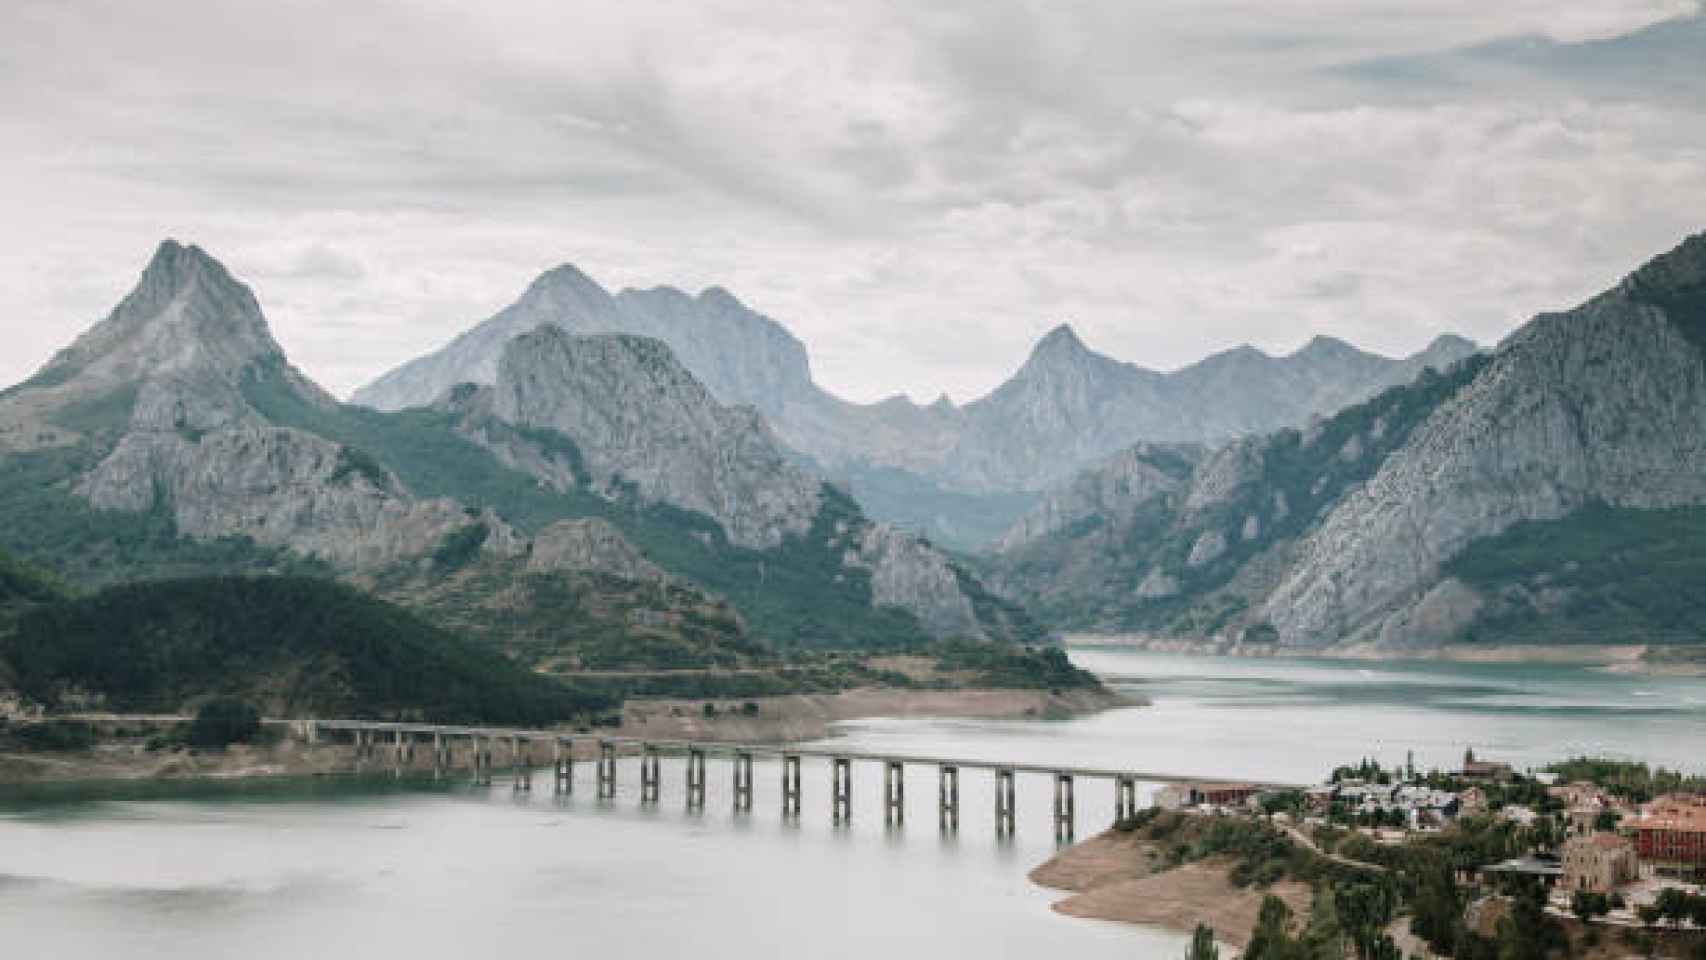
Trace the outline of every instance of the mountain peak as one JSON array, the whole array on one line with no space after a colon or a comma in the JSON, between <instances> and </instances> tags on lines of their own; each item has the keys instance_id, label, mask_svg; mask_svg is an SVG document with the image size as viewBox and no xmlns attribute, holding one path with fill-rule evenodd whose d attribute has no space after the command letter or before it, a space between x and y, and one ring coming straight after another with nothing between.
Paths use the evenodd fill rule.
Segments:
<instances>
[{"instance_id":1,"label":"mountain peak","mask_svg":"<svg viewBox=\"0 0 1706 960\"><path fill-rule=\"evenodd\" d=\"M1706 289L1706 231L1687 238L1673 249L1650 260L1630 275L1629 281L1638 299L1665 300L1699 294Z\"/></svg>"},{"instance_id":2,"label":"mountain peak","mask_svg":"<svg viewBox=\"0 0 1706 960\"><path fill-rule=\"evenodd\" d=\"M1660 308L1688 339L1702 349L1706 349L1706 231L1689 237L1676 247L1648 262L1629 276L1622 287L1633 300Z\"/></svg>"},{"instance_id":3,"label":"mountain peak","mask_svg":"<svg viewBox=\"0 0 1706 960\"><path fill-rule=\"evenodd\" d=\"M1062 351L1081 352L1089 352L1070 323L1062 322L1054 327L1039 340L1033 351L1033 355L1042 353Z\"/></svg>"},{"instance_id":4,"label":"mountain peak","mask_svg":"<svg viewBox=\"0 0 1706 960\"><path fill-rule=\"evenodd\" d=\"M745 310L744 304L728 290L721 286L710 286L700 292L697 298L702 304L723 310Z\"/></svg>"},{"instance_id":5,"label":"mountain peak","mask_svg":"<svg viewBox=\"0 0 1706 960\"><path fill-rule=\"evenodd\" d=\"M1359 348L1341 339L1326 335L1317 334L1291 356L1296 357L1332 357L1364 354Z\"/></svg>"},{"instance_id":6,"label":"mountain peak","mask_svg":"<svg viewBox=\"0 0 1706 960\"><path fill-rule=\"evenodd\" d=\"M168 238L159 245L135 286L105 319L93 326L53 358L43 372L60 381L89 370L104 380L133 380L164 373L182 374L194 370L211 370L229 378L259 359L284 359L252 292L203 249Z\"/></svg>"}]
</instances>

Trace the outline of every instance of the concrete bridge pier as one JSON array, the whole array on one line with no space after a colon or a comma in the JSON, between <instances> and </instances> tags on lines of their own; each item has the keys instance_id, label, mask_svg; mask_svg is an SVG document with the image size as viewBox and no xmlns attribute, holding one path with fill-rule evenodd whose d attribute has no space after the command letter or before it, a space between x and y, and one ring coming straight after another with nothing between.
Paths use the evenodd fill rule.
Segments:
<instances>
[{"instance_id":1,"label":"concrete bridge pier","mask_svg":"<svg viewBox=\"0 0 1706 960\"><path fill-rule=\"evenodd\" d=\"M1015 830L1015 814L1016 798L1014 769L1004 767L995 769L995 823L997 836L1011 837Z\"/></svg>"},{"instance_id":2,"label":"concrete bridge pier","mask_svg":"<svg viewBox=\"0 0 1706 960\"><path fill-rule=\"evenodd\" d=\"M851 822L851 798L852 794L851 777L851 760L847 758L837 757L832 760L832 821L838 824Z\"/></svg>"},{"instance_id":3,"label":"concrete bridge pier","mask_svg":"<svg viewBox=\"0 0 1706 960\"><path fill-rule=\"evenodd\" d=\"M782 810L784 817L798 817L801 812L801 757L796 754L784 754L782 761Z\"/></svg>"},{"instance_id":4,"label":"concrete bridge pier","mask_svg":"<svg viewBox=\"0 0 1706 960\"><path fill-rule=\"evenodd\" d=\"M1070 842L1073 838L1075 830L1075 812L1074 779L1071 775L1063 772L1055 774L1054 801L1054 823L1057 842Z\"/></svg>"},{"instance_id":5,"label":"concrete bridge pier","mask_svg":"<svg viewBox=\"0 0 1706 960\"><path fill-rule=\"evenodd\" d=\"M686 803L689 810L703 809L705 804L706 780L705 754L703 750L691 747L688 752L686 769L687 787Z\"/></svg>"},{"instance_id":6,"label":"concrete bridge pier","mask_svg":"<svg viewBox=\"0 0 1706 960\"><path fill-rule=\"evenodd\" d=\"M939 768L939 816L940 826L943 831L958 831L960 800L959 793L959 767L942 764Z\"/></svg>"},{"instance_id":7,"label":"concrete bridge pier","mask_svg":"<svg viewBox=\"0 0 1706 960\"><path fill-rule=\"evenodd\" d=\"M738 813L752 810L753 780L753 755L747 752L739 752L735 755L733 768L734 780L734 808Z\"/></svg>"},{"instance_id":8,"label":"concrete bridge pier","mask_svg":"<svg viewBox=\"0 0 1706 960\"><path fill-rule=\"evenodd\" d=\"M661 761L659 748L652 744L647 743L642 746L641 769L641 802L654 804L659 802L661 790Z\"/></svg>"},{"instance_id":9,"label":"concrete bridge pier","mask_svg":"<svg viewBox=\"0 0 1706 960\"><path fill-rule=\"evenodd\" d=\"M411 732L405 737L404 760L404 765L408 768L412 769L414 765L416 748L416 742L417 738L415 734Z\"/></svg>"},{"instance_id":10,"label":"concrete bridge pier","mask_svg":"<svg viewBox=\"0 0 1706 960\"><path fill-rule=\"evenodd\" d=\"M392 772L394 777L401 777L404 768L405 740L402 730L393 730L391 755L392 763Z\"/></svg>"},{"instance_id":11,"label":"concrete bridge pier","mask_svg":"<svg viewBox=\"0 0 1706 960\"><path fill-rule=\"evenodd\" d=\"M490 786L492 782L492 764L491 741L476 735L471 735L470 739L473 758L474 784L481 786Z\"/></svg>"},{"instance_id":12,"label":"concrete bridge pier","mask_svg":"<svg viewBox=\"0 0 1706 960\"><path fill-rule=\"evenodd\" d=\"M571 741L565 751L565 742L559 739L553 741L553 768L554 792L559 795L573 794L573 745Z\"/></svg>"},{"instance_id":13,"label":"concrete bridge pier","mask_svg":"<svg viewBox=\"0 0 1706 960\"><path fill-rule=\"evenodd\" d=\"M1128 777L1117 777L1115 783L1116 792L1115 815L1115 824L1135 818L1137 812L1136 787L1136 780Z\"/></svg>"},{"instance_id":14,"label":"concrete bridge pier","mask_svg":"<svg viewBox=\"0 0 1706 960\"><path fill-rule=\"evenodd\" d=\"M904 764L900 761L889 760L885 762L884 786L885 790L885 823L896 825L904 825Z\"/></svg>"},{"instance_id":15,"label":"concrete bridge pier","mask_svg":"<svg viewBox=\"0 0 1706 960\"><path fill-rule=\"evenodd\" d=\"M600 753L598 763L598 799L613 799L616 794L616 745L608 740L601 740L599 744Z\"/></svg>"},{"instance_id":16,"label":"concrete bridge pier","mask_svg":"<svg viewBox=\"0 0 1706 960\"><path fill-rule=\"evenodd\" d=\"M531 751L531 741L525 742L518 737L511 737L511 755L514 792L531 792L533 765Z\"/></svg>"},{"instance_id":17,"label":"concrete bridge pier","mask_svg":"<svg viewBox=\"0 0 1706 960\"><path fill-rule=\"evenodd\" d=\"M447 742L441 732L434 731L432 743L434 779L442 779L449 765Z\"/></svg>"}]
</instances>

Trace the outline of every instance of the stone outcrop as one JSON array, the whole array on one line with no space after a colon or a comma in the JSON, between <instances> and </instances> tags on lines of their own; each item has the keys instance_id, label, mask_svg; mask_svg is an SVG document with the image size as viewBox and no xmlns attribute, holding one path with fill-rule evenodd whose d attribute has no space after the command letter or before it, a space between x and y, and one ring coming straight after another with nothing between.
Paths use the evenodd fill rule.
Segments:
<instances>
[{"instance_id":1,"label":"stone outcrop","mask_svg":"<svg viewBox=\"0 0 1706 960\"><path fill-rule=\"evenodd\" d=\"M532 572L556 572L561 571L603 573L638 582L663 582L667 577L661 569L649 561L607 521L590 518L553 523L537 533L533 539L527 562L527 569Z\"/></svg>"},{"instance_id":2,"label":"stone outcrop","mask_svg":"<svg viewBox=\"0 0 1706 960\"><path fill-rule=\"evenodd\" d=\"M913 537L884 524L874 523L868 525L858 539L858 548L847 557L847 565L869 569L873 605L898 607L912 613L931 634L941 637L965 637L987 639L987 634L954 571L943 555Z\"/></svg>"},{"instance_id":3,"label":"stone outcrop","mask_svg":"<svg viewBox=\"0 0 1706 960\"><path fill-rule=\"evenodd\" d=\"M1185 444L1143 444L1121 451L1097 469L1082 472L1068 482L1047 492L1038 506L1011 528L995 545L997 552L1011 552L1039 539L1085 521L1121 525L1128 522L1136 510L1163 494L1181 493L1189 485L1194 467L1205 454L1200 446Z\"/></svg>"},{"instance_id":4,"label":"stone outcrop","mask_svg":"<svg viewBox=\"0 0 1706 960\"><path fill-rule=\"evenodd\" d=\"M580 451L582 467L595 493L614 499L631 493L646 502L666 503L709 516L722 526L731 542L759 549L774 548L786 537L804 534L819 510L821 482L793 464L775 441L761 416L753 408L724 407L680 364L662 341L627 335L572 336L552 325L516 337L503 352L495 385L483 401L476 397L470 404L513 426L548 429L569 438Z\"/></svg>"}]
</instances>

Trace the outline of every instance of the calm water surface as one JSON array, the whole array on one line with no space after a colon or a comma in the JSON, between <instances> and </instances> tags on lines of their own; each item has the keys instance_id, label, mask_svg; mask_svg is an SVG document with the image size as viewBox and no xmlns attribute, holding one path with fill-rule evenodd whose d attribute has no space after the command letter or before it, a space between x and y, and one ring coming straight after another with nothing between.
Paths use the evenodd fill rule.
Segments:
<instances>
[{"instance_id":1,"label":"calm water surface","mask_svg":"<svg viewBox=\"0 0 1706 960\"><path fill-rule=\"evenodd\" d=\"M970 956L1177 957L1184 939L1170 934L1060 918L1047 910L1051 895L1028 886L1024 874L1052 851L1047 780L1020 778L1018 839L999 845L992 836L988 774L964 773L961 833L944 839L935 828L935 772L919 767L908 778L908 823L894 830L881 822L879 768L856 767L854 825L840 830L828 825L828 766L806 763L805 815L797 825L780 822L777 765L759 763L755 812L733 814L728 765L712 760L707 812L690 815L682 806L683 767L666 762L663 803L648 810L637 803L638 766L624 761L616 801L596 801L586 768L573 798L553 798L545 776L533 796L515 796L507 786L376 792L366 787L245 789L235 795L13 803L0 806L0 939L10 957L432 957L586 951L601 957L915 957ZM1636 756L1706 772L1706 682L1618 677L1573 668L1349 665L1335 662L1196 659L1097 649L1075 650L1074 659L1155 705L1062 722L875 720L848 725L844 739L862 748L1274 779L1313 779L1333 763L1369 754L1393 762L1412 749L1421 764L1450 764L1467 747L1526 766L1581 752ZM1111 787L1081 784L1081 833L1106 821Z\"/></svg>"}]
</instances>

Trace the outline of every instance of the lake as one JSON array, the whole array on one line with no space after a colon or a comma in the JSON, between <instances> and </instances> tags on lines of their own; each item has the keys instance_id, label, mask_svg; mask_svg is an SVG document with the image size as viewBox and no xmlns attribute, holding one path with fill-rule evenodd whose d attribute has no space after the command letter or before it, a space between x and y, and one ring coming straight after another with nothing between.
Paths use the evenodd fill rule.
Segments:
<instances>
[{"instance_id":1,"label":"lake","mask_svg":"<svg viewBox=\"0 0 1706 960\"><path fill-rule=\"evenodd\" d=\"M515 794L502 779L493 787L334 783L184 787L180 796L101 794L0 805L0 929L9 955L69 957L437 957L589 952L600 957L1064 956L1177 958L1185 938L1169 933L1061 918L1047 910L1053 895L1029 886L1024 874L1053 851L1047 778L1020 776L1017 838L995 841L988 773L964 772L962 830L946 838L936 829L934 770L916 767L908 776L908 820L902 828L882 823L879 767L856 766L853 825L837 829L828 822L829 766L806 761L804 817L786 824L779 815L778 765L759 762L754 812L734 814L729 764L712 759L707 807L701 814L684 810L681 763L665 761L663 799L655 808L638 804L638 761L623 761L617 799L597 801L586 763L572 797L553 797L545 775L530 794ZM1465 748L1524 767L1579 753L1635 756L1706 773L1706 681L1618 676L1570 667L1189 658L1098 647L1074 649L1074 660L1154 704L1063 721L871 720L846 725L842 739L859 748L1277 780L1315 780L1334 764L1371 755L1391 765L1413 750L1419 766L1454 764ZM1080 835L1107 822L1112 804L1111 786L1080 784Z\"/></svg>"}]
</instances>

